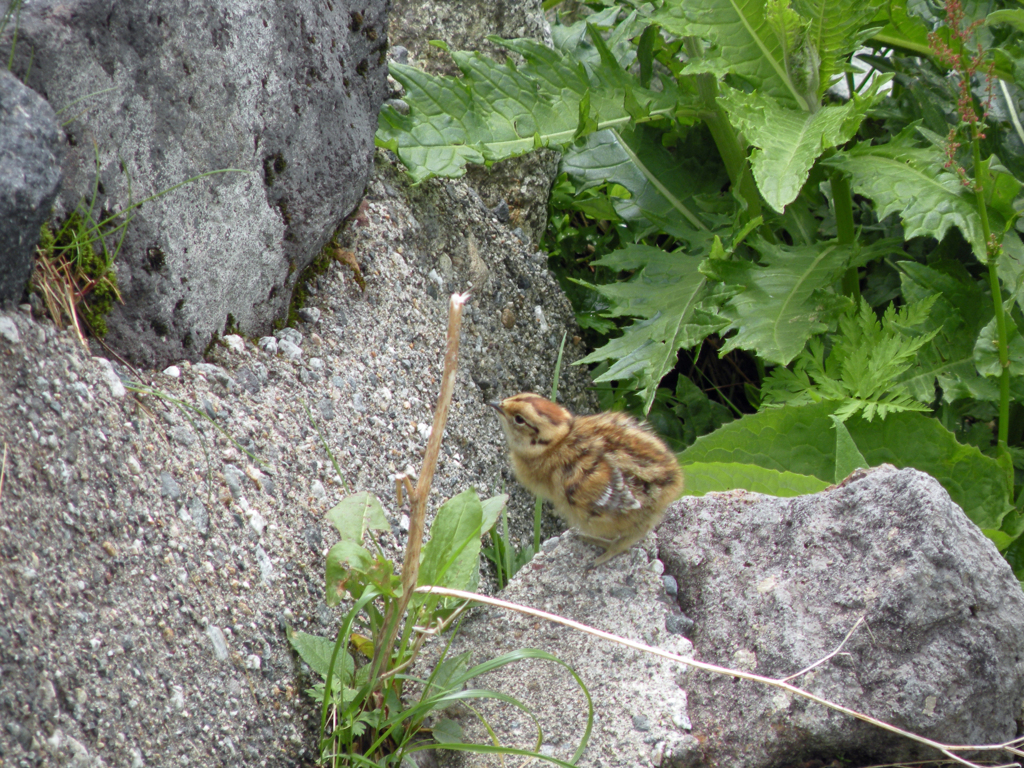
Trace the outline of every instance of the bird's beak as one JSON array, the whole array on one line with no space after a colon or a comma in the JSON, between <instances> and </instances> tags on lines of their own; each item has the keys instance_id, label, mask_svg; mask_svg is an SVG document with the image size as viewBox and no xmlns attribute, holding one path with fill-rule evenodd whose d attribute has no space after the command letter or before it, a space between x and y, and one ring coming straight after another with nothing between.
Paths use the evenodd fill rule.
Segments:
<instances>
[{"instance_id":1,"label":"bird's beak","mask_svg":"<svg viewBox=\"0 0 1024 768\"><path fill-rule=\"evenodd\" d=\"M504 415L504 412L500 402L496 401L493 401L485 403L490 407L494 408L499 414Z\"/></svg>"}]
</instances>

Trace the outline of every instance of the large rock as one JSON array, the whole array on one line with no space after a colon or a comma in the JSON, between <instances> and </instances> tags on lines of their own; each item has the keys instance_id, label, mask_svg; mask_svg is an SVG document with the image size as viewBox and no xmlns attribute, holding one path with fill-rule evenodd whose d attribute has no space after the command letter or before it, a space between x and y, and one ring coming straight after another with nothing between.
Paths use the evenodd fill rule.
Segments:
<instances>
[{"instance_id":1,"label":"large rock","mask_svg":"<svg viewBox=\"0 0 1024 768\"><path fill-rule=\"evenodd\" d=\"M15 71L61 112L70 147L64 163L65 183L56 210L59 219L84 203L97 221L198 174L226 169L241 169L193 182L135 210L117 261L117 275L124 302L108 318L109 343L136 363L154 365L185 356L197 360L214 336L229 327L253 336L266 331L287 306L296 280L361 197L370 171L377 111L386 94L387 0L297 0L257 5L220 0L201 4L172 0L144 0L112 4L95 0L46 0L22 6L17 25L9 24L0 48L5 58L16 27Z\"/></svg>"},{"instance_id":2,"label":"large rock","mask_svg":"<svg viewBox=\"0 0 1024 768\"><path fill-rule=\"evenodd\" d=\"M59 188L61 149L60 135L53 111L46 102L4 69L0 69L0 303L20 300L32 271L34 250Z\"/></svg>"},{"instance_id":3,"label":"large rock","mask_svg":"<svg viewBox=\"0 0 1024 768\"><path fill-rule=\"evenodd\" d=\"M742 493L684 500L659 531L661 559L680 584L679 606L696 624L691 636L699 660L778 678L793 674L832 652L861 617L865 623L844 646L843 653L792 682L818 695L934 740L956 744L996 744L1015 737L1024 693L1024 594L1006 562L935 480L920 472L883 467L820 495L780 499ZM745 768L794 764L815 758L901 762L938 754L911 741L773 688L695 672L687 683L694 734L701 743L700 765Z\"/></svg>"}]
</instances>

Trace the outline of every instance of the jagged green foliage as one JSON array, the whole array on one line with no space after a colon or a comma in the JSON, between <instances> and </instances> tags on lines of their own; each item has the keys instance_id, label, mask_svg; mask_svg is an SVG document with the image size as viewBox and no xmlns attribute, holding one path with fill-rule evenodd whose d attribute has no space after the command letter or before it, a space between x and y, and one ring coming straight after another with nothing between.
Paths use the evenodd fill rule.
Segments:
<instances>
[{"instance_id":1,"label":"jagged green foliage","mask_svg":"<svg viewBox=\"0 0 1024 768\"><path fill-rule=\"evenodd\" d=\"M1024 175L1018 97L1024 78L1024 15L999 0L986 21L979 7L949 0L943 9L897 0L657 0L646 5L583 0L552 31L556 51L545 53L520 41L505 44L523 57L519 68L457 55L465 76L457 83L426 78L408 91L409 121L384 120L377 141L398 151L416 179L435 173L460 174L466 157L489 163L538 145L561 147L563 158L549 234L551 261L578 312L603 404L647 414L674 445L689 445L701 432L725 433L724 419L697 418L678 395L685 374L694 393L735 414L763 405L782 413L826 403L830 464L821 472L768 463L759 468L834 481L851 468L888 460L883 436L911 427L936 439L930 453L905 446L893 461L933 472L1002 549L1015 555L1024 578L1024 493L1024 320L1024 250L1017 221ZM564 107L532 134L507 127L519 115L542 116L557 97ZM804 486L760 471L743 474L750 486L781 491ZM736 379L724 382L706 373L709 349L728 356ZM954 470L968 449L986 453L974 480L963 480ZM721 480L737 458L692 459L722 466L707 473ZM775 442L764 432L744 438L758 451ZM984 73L997 72L1005 84L987 86ZM865 62L876 69L869 79L856 73ZM510 98L493 99L499 79ZM1004 514L1012 498L1021 499L1013 516ZM424 142L430 130L449 141ZM786 440L814 440L799 431Z\"/></svg>"},{"instance_id":2,"label":"jagged green foliage","mask_svg":"<svg viewBox=\"0 0 1024 768\"><path fill-rule=\"evenodd\" d=\"M859 412L870 423L876 416L883 419L890 414L903 411L928 411L927 407L915 400L905 384L898 383L900 376L912 367L920 349L931 341L938 332L910 335L928 319L931 307L937 295L898 311L891 303L880 320L866 301L862 301L858 315L843 315L839 322L839 333L832 337L831 350L826 354L822 338L812 338L790 368L778 367L765 379L762 387L763 405L770 406L785 404L803 404L825 400L838 402L834 415L842 421Z\"/></svg>"}]
</instances>

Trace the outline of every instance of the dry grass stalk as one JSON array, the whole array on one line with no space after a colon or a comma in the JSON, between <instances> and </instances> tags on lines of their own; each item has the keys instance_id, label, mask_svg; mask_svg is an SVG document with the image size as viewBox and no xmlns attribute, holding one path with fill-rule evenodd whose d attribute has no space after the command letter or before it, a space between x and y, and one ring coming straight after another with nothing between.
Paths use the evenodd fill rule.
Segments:
<instances>
[{"instance_id":1,"label":"dry grass stalk","mask_svg":"<svg viewBox=\"0 0 1024 768\"><path fill-rule=\"evenodd\" d=\"M410 493L411 498L410 523L402 573L402 596L393 611L389 611L385 618L386 634L384 643L376 649L373 664L379 675L387 672L384 665L391 656L399 623L409 604L417 581L424 533L427 501L440 450L441 444L454 389L458 365L458 354L463 307L470 297L466 294L452 294L450 301L446 351L440 393L435 409L433 424L416 486Z\"/></svg>"},{"instance_id":2,"label":"dry grass stalk","mask_svg":"<svg viewBox=\"0 0 1024 768\"><path fill-rule=\"evenodd\" d=\"M554 614L491 597L461 590L429 586L417 588L419 593L453 597L482 603L557 623L636 650L668 659L674 662L723 676L745 679L785 690L795 696L807 699L906 738L936 749L952 761L970 768L1021 768L1020 763L1016 762L997 765L984 765L969 761L954 752L1007 752L1017 757L1024 757L1024 736L1001 744L987 745L953 745L941 743L899 728L890 724L839 704L834 703L779 679L769 678L747 672L705 663L606 632ZM841 645L830 656L840 651Z\"/></svg>"}]
</instances>

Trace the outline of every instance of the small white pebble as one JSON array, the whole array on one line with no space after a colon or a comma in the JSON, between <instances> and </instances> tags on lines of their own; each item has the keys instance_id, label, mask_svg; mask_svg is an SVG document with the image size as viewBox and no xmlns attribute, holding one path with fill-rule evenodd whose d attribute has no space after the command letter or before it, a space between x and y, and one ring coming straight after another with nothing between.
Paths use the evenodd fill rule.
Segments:
<instances>
[{"instance_id":1,"label":"small white pebble","mask_svg":"<svg viewBox=\"0 0 1024 768\"><path fill-rule=\"evenodd\" d=\"M172 365L164 369L162 372L165 375L174 378L179 378L181 374L180 368L176 366Z\"/></svg>"},{"instance_id":2,"label":"small white pebble","mask_svg":"<svg viewBox=\"0 0 1024 768\"><path fill-rule=\"evenodd\" d=\"M546 333L549 328L542 309L540 305L535 305L534 310L534 315L542 333Z\"/></svg>"},{"instance_id":3,"label":"small white pebble","mask_svg":"<svg viewBox=\"0 0 1024 768\"><path fill-rule=\"evenodd\" d=\"M245 345L244 339L238 335L233 334L222 337L222 340L227 348L231 351L236 353L240 353L244 351Z\"/></svg>"}]
</instances>

